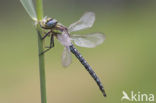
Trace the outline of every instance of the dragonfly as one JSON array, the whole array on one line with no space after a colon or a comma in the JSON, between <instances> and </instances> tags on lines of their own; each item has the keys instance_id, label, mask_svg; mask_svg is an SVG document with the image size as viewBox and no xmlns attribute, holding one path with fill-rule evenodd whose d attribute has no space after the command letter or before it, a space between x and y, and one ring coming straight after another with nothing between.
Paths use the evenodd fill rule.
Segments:
<instances>
[{"instance_id":1,"label":"dragonfly","mask_svg":"<svg viewBox=\"0 0 156 103\"><path fill-rule=\"evenodd\" d=\"M48 37L50 36L50 44L48 48L39 55L41 55L45 53L54 47L54 37L64 46L64 50L62 54L62 63L63 67L68 67L71 63L72 59L71 58L71 53L73 53L80 62L89 73L93 79L94 79L102 93L105 98L106 96L106 94L103 86L99 78L88 63L87 62L75 47L74 48L73 41L77 46L89 48L93 48L97 46L98 45L102 44L105 39L105 38L104 34L100 33L101 32L86 34L81 35L79 34L70 34L73 32L90 28L93 26L95 19L95 14L92 12L88 12L84 13L80 19L74 23L69 26L70 27L65 27L64 25L60 23L55 19L47 17L44 17L43 20L39 21L37 19L36 12L34 8L32 0L20 0L20 1L29 15L35 22L39 22L40 25L43 30L47 30L48 32L44 34L44 36L40 38L43 40Z\"/></svg>"}]
</instances>

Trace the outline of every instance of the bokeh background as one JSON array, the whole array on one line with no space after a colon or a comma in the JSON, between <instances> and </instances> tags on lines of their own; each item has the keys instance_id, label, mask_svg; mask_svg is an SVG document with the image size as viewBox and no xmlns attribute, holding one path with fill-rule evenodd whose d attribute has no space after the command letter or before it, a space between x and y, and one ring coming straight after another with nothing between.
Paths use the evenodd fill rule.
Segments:
<instances>
[{"instance_id":1,"label":"bokeh background","mask_svg":"<svg viewBox=\"0 0 156 103\"><path fill-rule=\"evenodd\" d=\"M77 59L73 55L73 62L69 67L64 69L61 65L61 57L63 48L55 39L55 48L45 55L47 91L47 97L48 103L121 103L122 92L124 89L130 96L130 91L145 93L151 93L156 95L156 0L44 0L44 12L45 16L53 17L62 23L67 26L79 19L82 14L87 11L93 11L96 15L96 22L92 28L78 33L102 32L105 33L106 39L103 44L93 49L82 48L78 47L77 48L86 59L100 78L104 86L108 96L107 99L103 97L96 84ZM33 26L33 22L28 15L18 0L1 0L0 3L0 72L0 103L40 103L40 88L38 64L37 34Z\"/></svg>"}]
</instances>

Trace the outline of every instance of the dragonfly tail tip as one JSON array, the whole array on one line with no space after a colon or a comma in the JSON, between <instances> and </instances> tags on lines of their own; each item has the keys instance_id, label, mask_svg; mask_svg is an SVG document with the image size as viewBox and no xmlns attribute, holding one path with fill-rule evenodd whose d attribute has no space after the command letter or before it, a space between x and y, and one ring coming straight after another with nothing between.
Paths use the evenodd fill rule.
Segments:
<instances>
[{"instance_id":1,"label":"dragonfly tail tip","mask_svg":"<svg viewBox=\"0 0 156 103\"><path fill-rule=\"evenodd\" d=\"M103 93L103 96L106 97L107 97L106 93Z\"/></svg>"}]
</instances>

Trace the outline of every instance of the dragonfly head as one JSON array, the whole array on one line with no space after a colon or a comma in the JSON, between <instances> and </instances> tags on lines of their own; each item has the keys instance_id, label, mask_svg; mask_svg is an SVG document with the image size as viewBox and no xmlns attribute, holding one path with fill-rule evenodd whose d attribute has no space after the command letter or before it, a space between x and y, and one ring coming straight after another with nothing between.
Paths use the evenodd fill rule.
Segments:
<instances>
[{"instance_id":1,"label":"dragonfly head","mask_svg":"<svg viewBox=\"0 0 156 103\"><path fill-rule=\"evenodd\" d=\"M57 22L57 20L55 19L45 17L41 22L40 24L42 28L46 29L50 29L56 26Z\"/></svg>"}]
</instances>

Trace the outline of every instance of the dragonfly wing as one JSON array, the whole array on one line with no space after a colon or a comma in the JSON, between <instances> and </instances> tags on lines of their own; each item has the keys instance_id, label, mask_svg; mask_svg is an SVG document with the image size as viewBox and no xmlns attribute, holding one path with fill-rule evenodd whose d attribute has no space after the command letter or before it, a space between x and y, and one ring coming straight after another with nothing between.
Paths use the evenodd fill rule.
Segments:
<instances>
[{"instance_id":1,"label":"dragonfly wing","mask_svg":"<svg viewBox=\"0 0 156 103\"><path fill-rule=\"evenodd\" d=\"M74 42L77 46L89 48L93 48L100 44L102 44L105 39L105 38L104 34L100 33L91 33L93 34L89 34L81 35L73 34L71 37Z\"/></svg>"},{"instance_id":2,"label":"dragonfly wing","mask_svg":"<svg viewBox=\"0 0 156 103\"><path fill-rule=\"evenodd\" d=\"M62 56L62 63L63 67L66 67L70 65L72 60L71 55L71 53L69 47L64 47L64 50Z\"/></svg>"},{"instance_id":3,"label":"dragonfly wing","mask_svg":"<svg viewBox=\"0 0 156 103\"><path fill-rule=\"evenodd\" d=\"M92 12L88 12L86 13L80 18L81 19L76 22L70 25L68 29L69 32L72 32L85 29L92 27L93 23L94 25L95 18L95 14Z\"/></svg>"},{"instance_id":4,"label":"dragonfly wing","mask_svg":"<svg viewBox=\"0 0 156 103\"><path fill-rule=\"evenodd\" d=\"M37 21L37 17L36 14L32 0L20 0L20 1L27 12L31 18L35 21Z\"/></svg>"},{"instance_id":5,"label":"dragonfly wing","mask_svg":"<svg viewBox=\"0 0 156 103\"><path fill-rule=\"evenodd\" d=\"M63 31L62 34L58 34L57 37L57 38L62 45L66 47L71 45L71 38L70 38L68 33L66 32L68 31Z\"/></svg>"}]
</instances>

